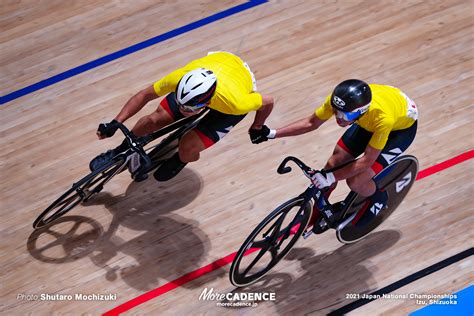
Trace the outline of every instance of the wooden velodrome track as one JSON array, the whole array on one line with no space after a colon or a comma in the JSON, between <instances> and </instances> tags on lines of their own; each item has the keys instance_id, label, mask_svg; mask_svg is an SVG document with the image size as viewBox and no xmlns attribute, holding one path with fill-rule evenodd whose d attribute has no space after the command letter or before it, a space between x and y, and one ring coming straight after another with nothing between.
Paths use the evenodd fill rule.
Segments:
<instances>
[{"instance_id":1,"label":"wooden velodrome track","mask_svg":"<svg viewBox=\"0 0 474 316\"><path fill-rule=\"evenodd\" d=\"M474 1L307 1L270 1L170 37L144 49L70 76L66 79L7 101L2 97L1 114L1 288L0 315L101 314L109 311L145 315L280 315L325 314L352 302L345 294L372 292L473 246L473 147ZM358 243L349 246L338 243L333 231L298 242L294 250L260 283L242 290L246 292L276 292L276 302L259 302L257 307L235 308L217 307L216 302L198 300L205 287L224 294L234 290L228 280L229 265L214 266L198 277L182 277L236 251L250 231L273 207L304 190L308 181L297 172L279 177L275 168L284 157L291 154L316 167L322 167L343 131L331 120L317 132L252 146L246 132L254 114L250 115L221 142L203 153L201 160L188 166L175 180L159 184L152 179L134 184L126 174L118 175L90 205L78 207L47 230L34 232L31 225L38 214L74 181L86 174L89 159L121 141L119 136L103 141L96 140L95 131L99 122L111 120L132 94L185 63L215 50L233 51L247 61L256 75L259 91L275 96L277 103L268 123L273 128L310 114L339 81L351 77L397 86L417 102L420 112L418 134L408 153L418 156L421 171L467 152L467 160L446 166L418 181L397 211L376 231ZM89 62L246 2L242 1L112 1L106 0L54 1L23 1L4 0L1 4L1 95L5 96ZM399 289L395 293L453 293L474 283L472 255ZM351 311L353 315L403 315L423 307L411 299L379 299ZM116 294L116 301L43 301L34 297L43 294ZM331 200L342 198L348 189L341 184ZM155 100L141 112L149 113L158 106ZM140 300L127 303L146 292L149 296ZM126 123L131 128L141 113Z\"/></svg>"}]
</instances>

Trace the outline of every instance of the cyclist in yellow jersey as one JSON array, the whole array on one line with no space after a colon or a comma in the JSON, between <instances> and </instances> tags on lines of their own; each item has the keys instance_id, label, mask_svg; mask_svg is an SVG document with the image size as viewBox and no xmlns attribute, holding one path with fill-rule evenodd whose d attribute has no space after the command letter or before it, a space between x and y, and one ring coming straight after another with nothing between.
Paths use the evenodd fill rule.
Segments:
<instances>
[{"instance_id":1,"label":"cyclist in yellow jersey","mask_svg":"<svg viewBox=\"0 0 474 316\"><path fill-rule=\"evenodd\" d=\"M367 223L382 209L386 206L388 196L386 192L378 189L372 178L410 146L416 134L418 113L416 104L402 92L398 89L387 85L368 84L360 80L350 79L340 83L326 99L324 103L311 115L282 128L274 130L264 126L260 132L260 142L270 139L304 134L318 128L335 114L337 124L342 127L351 126L340 139L335 148L325 167L327 169L342 165L361 155L359 159L336 171L316 173L313 177L313 184L322 190L328 187L327 198L335 188L338 180L346 180L350 189L365 197L369 197L368 202L365 206L364 215L360 220ZM314 225L314 232L320 233L326 230L330 225L321 220L318 225ZM335 220L338 215L336 208Z\"/></svg>"},{"instance_id":2,"label":"cyclist in yellow jersey","mask_svg":"<svg viewBox=\"0 0 474 316\"><path fill-rule=\"evenodd\" d=\"M200 152L216 143L222 138L251 111L257 111L254 120L249 130L250 137L252 142L258 141L262 127L273 108L274 99L270 96L257 93L255 78L248 65L237 56L227 52L213 52L202 58L192 61L183 67L172 72L136 94L126 103L114 120L96 133L100 139L112 136L118 128L116 122L122 123L140 111L148 102L161 96L166 96L154 112L141 118L131 131L139 137L148 134L184 117L198 114L207 106L210 110L194 129L181 138L179 145L179 151L160 166L153 175L159 181L165 181L170 179L183 169L186 164L198 160L200 156ZM95 170L119 153L127 149L128 145L125 140L121 145L100 155L92 160L90 164L91 170Z\"/></svg>"}]
</instances>

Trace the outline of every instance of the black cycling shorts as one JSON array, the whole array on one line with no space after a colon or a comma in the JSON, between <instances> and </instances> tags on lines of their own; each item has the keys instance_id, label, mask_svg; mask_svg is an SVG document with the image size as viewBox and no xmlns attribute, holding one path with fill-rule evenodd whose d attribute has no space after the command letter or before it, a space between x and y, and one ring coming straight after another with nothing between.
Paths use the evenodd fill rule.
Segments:
<instances>
[{"instance_id":1,"label":"black cycling shorts","mask_svg":"<svg viewBox=\"0 0 474 316\"><path fill-rule=\"evenodd\" d=\"M392 131L389 135L387 142L373 166L372 168L376 174L382 170L407 149L413 141L415 137L417 129L417 121L415 121L411 127L402 130ZM373 134L354 123L342 136L339 140L338 145L355 158L362 154L365 150Z\"/></svg>"},{"instance_id":2,"label":"black cycling shorts","mask_svg":"<svg viewBox=\"0 0 474 316\"><path fill-rule=\"evenodd\" d=\"M200 138L206 149L220 140L236 125L247 115L231 115L222 113L212 109L209 110L209 111L193 130ZM173 91L167 95L160 103L161 107L168 113L169 113L174 120L178 120L184 117L179 110L178 104L176 103L175 94Z\"/></svg>"}]
</instances>

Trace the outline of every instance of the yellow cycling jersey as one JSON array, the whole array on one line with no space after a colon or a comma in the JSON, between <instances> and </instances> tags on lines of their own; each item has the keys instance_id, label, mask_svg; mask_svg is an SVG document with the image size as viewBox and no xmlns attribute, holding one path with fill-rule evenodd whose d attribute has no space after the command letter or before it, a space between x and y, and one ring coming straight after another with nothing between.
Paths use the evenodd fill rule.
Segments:
<instances>
[{"instance_id":1,"label":"yellow cycling jersey","mask_svg":"<svg viewBox=\"0 0 474 316\"><path fill-rule=\"evenodd\" d=\"M175 91L176 87L183 75L192 70L199 68L205 68L213 71L217 78L216 92L212 98L209 107L215 110L226 114L239 115L258 110L262 105L262 95L254 91L254 79L248 67L239 57L227 52L210 53L205 57L192 61L185 66L172 72L153 84L156 94L161 96Z\"/></svg>"},{"instance_id":2,"label":"yellow cycling jersey","mask_svg":"<svg viewBox=\"0 0 474 316\"><path fill-rule=\"evenodd\" d=\"M356 120L355 123L366 130L373 133L369 143L370 146L379 150L383 149L388 139L389 132L408 128L416 121L418 114L416 104L401 91L397 88L385 85L369 84L372 94L372 100L368 111ZM331 104L331 94L326 99L322 106L316 109L315 114L320 120L328 120L334 113Z\"/></svg>"}]
</instances>

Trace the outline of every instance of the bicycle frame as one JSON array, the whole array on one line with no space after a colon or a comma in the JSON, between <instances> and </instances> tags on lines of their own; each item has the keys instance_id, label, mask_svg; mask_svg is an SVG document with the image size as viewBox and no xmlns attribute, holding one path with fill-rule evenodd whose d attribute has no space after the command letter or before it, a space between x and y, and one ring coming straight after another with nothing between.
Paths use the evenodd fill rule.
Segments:
<instances>
[{"instance_id":1,"label":"bicycle frame","mask_svg":"<svg viewBox=\"0 0 474 316\"><path fill-rule=\"evenodd\" d=\"M42 227L51 223L68 212L78 204L89 200L96 194L100 192L103 188L114 176L123 171L129 164L135 153L139 155L140 163L139 170L135 173L132 172L132 177L135 179L134 175L147 173L157 167L158 159L154 165L152 159L160 157L159 151L178 139L185 133L197 125L210 109L205 109L198 114L184 118L148 135L140 137L135 136L125 125L118 123L118 127L124 135L129 147L128 149L118 154L110 161L106 164L93 171L75 183L41 213L33 223L35 229ZM168 133L172 133L149 150L150 157L143 147L156 139Z\"/></svg>"},{"instance_id":2,"label":"bicycle frame","mask_svg":"<svg viewBox=\"0 0 474 316\"><path fill-rule=\"evenodd\" d=\"M195 127L203 118L210 109L206 108L197 115L186 117L170 124L156 131L144 136L138 137L133 134L125 125L118 123L118 126L124 135L128 143L130 148L122 154L125 162L123 167L119 168L122 172L130 159L133 152L137 153L141 157L144 164L144 169L147 172L154 168L151 159L144 150L144 146L157 139L169 133L171 133L159 143L152 147L156 152L164 148L188 131Z\"/></svg>"},{"instance_id":3,"label":"bicycle frame","mask_svg":"<svg viewBox=\"0 0 474 316\"><path fill-rule=\"evenodd\" d=\"M163 147L169 144L172 140L173 136L184 133L195 127L202 119L209 110L209 108L206 108L198 114L193 116L186 117L170 124L164 127L159 130L147 135L137 138L138 143L143 147L154 140L171 132L175 131L166 138L159 144L154 147L163 144Z\"/></svg>"},{"instance_id":4,"label":"bicycle frame","mask_svg":"<svg viewBox=\"0 0 474 316\"><path fill-rule=\"evenodd\" d=\"M304 198L304 204L309 203L313 204L310 206L316 205L322 216L328 221L328 214L325 212L330 212L331 205L325 196L323 190L319 189L312 184L299 196ZM316 171L306 165L300 160L298 158L291 156L287 156L282 162L278 168L277 172L280 174L283 174L291 172L291 167L286 166L287 162L292 161L298 165L306 177L311 180L311 177ZM352 161L345 164L332 169L333 170L341 168L346 165L353 162Z\"/></svg>"}]
</instances>

